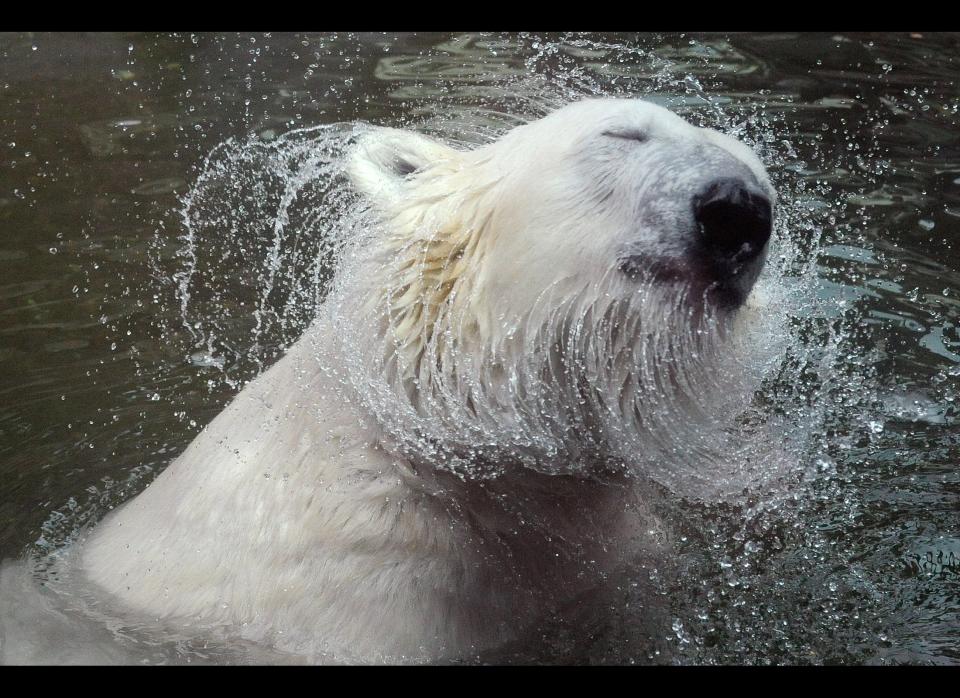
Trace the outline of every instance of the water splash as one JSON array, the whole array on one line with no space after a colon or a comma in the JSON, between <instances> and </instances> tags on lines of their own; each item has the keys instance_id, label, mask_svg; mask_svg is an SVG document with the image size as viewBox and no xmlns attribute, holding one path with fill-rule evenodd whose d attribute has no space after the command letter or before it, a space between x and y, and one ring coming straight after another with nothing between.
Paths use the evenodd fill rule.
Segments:
<instances>
[{"instance_id":1,"label":"water splash","mask_svg":"<svg viewBox=\"0 0 960 698\"><path fill-rule=\"evenodd\" d=\"M295 341L313 315L326 290L339 248L346 242L340 228L340 214L356 197L340 182L343 153L353 139L352 126L337 124L295 130L270 141L229 139L217 147L204 161L197 179L183 200L180 269L173 274L182 323L192 338L191 355L199 349L201 363L224 368L223 378L234 386L244 382L229 372L245 376L262 369L279 349Z\"/></svg>"},{"instance_id":2,"label":"water splash","mask_svg":"<svg viewBox=\"0 0 960 698\"><path fill-rule=\"evenodd\" d=\"M718 97L710 62L696 55L705 42L684 52L660 49L656 40L616 43L575 36L552 40L524 37L468 37L436 50L440 58L458 66L473 59L478 70L468 82L442 76L426 85L396 87L394 98L403 100L408 126L424 130L453 144L470 146L494 140L508 128L535 119L570 100L586 96L640 95L671 107L696 123L726 131L755 147L772 174L781 202L768 269L754 292L787 320L778 326L756 324L749 345L729 354L745 363L748 387L730 392L731 403L744 398L726 438L744 446L722 465L740 468L719 502L695 504L667 496L661 508L678 527L678 557L675 567L706 583L684 595L663 567L650 573L655 594L673 597L675 641L636 655L651 662L671 655L701 662L762 655L771 635L743 631L756 615L730 600L732 595L755 600L762 617L781 619L794 604L786 591L765 597L757 590L762 584L777 590L784 564L764 576L763 565L778 555L805 571L826 556L827 536L803 530L810 512L827 501L857 502L833 476L841 458L878 436L869 425L882 419L870 359L855 348L861 314L859 297L846 298L823 278L827 244L840 236L862 249L869 246L856 230L835 228L844 205L825 176L814 181L808 171L862 171L843 158L799 144L788 122L790 98L765 94ZM320 309L347 248L364 237L365 211L342 177L342 157L359 132L353 126L335 125L293 131L268 142L255 137L230 139L211 152L183 203L181 247L165 283L175 286L175 317L187 333L170 333L185 360L220 372L215 380L234 391L298 337ZM795 657L803 646L802 631L773 629L778 656ZM417 71L399 61L379 66L381 80L399 80ZM743 488L760 467L761 475L787 478L772 489ZM660 472L660 482L681 492L688 478ZM668 432L675 440L665 450L701 437L682 430ZM704 406L701 411L731 413L725 406ZM625 625L632 634L643 625L633 618ZM605 657L623 656L624 641ZM589 333L583 325L570 330L579 338ZM500 62L490 62L496 52L511 56ZM736 375L741 367L731 366L720 375ZM703 454L691 447L688 458ZM837 617L835 606L824 617ZM730 637L730 650L719 649Z\"/></svg>"},{"instance_id":3,"label":"water splash","mask_svg":"<svg viewBox=\"0 0 960 698\"><path fill-rule=\"evenodd\" d=\"M744 403L768 404L739 421L776 430L783 452L805 453L804 434L818 418L815 396L805 395L806 405L794 404L790 415L782 408L787 401L801 402L792 385L815 366L826 375L819 388L824 391L842 328L828 328L818 348L804 335L823 323L816 313L834 313L814 286L826 211L810 208L809 201L826 201L826 187L791 175L807 164L798 161L793 145L781 136L783 116L756 101L734 106L709 94L710 78L695 55L664 57L638 43L615 44L574 36L555 41L522 36L518 38L467 37L444 47L462 60L474 59L479 71L468 84L438 80L436 92L425 90L410 106L412 125L455 144L472 145L492 141L512 126L534 120L572 99L604 95L639 95L673 107L696 122L731 133L753 146L767 163L782 199L768 269L754 294L768 303L767 316L793 318L784 326L770 327L749 335L754 356L729 352L741 364L716 375L729 382L735 375L750 374L763 390L727 393ZM181 318L206 356L230 354L224 370L246 361L248 376L298 337L329 292L329 283L348 245L363 245L374 225L342 177L342 157L358 134L356 128L342 125L298 130L266 143L256 139L227 141L210 154L184 203L183 267L176 275ZM741 485L768 460L771 474L786 466L783 454L745 453L726 467L742 470ZM476 452L484 436L504 427L502 423L473 431L474 444L440 433L423 418L415 434L432 442L452 441ZM698 433L673 426L667 450L678 453L690 447L681 460L696 461ZM659 473L674 483L717 479L718 473L701 466ZM415 67L398 58L382 60L378 75L385 79L403 78ZM452 422L466 423L455 406L464 395L448 391L444 404ZM382 395L374 411L385 419L399 410ZM488 63L508 48L512 57L507 67ZM229 318L247 333L241 337L229 324ZM204 289L205 298L192 297L192 288ZM719 404L699 413L722 412ZM559 453L556 443L544 451ZM752 443L770 441L757 435ZM731 439L744 435L734 428ZM579 336L591 334L581 326Z\"/></svg>"}]
</instances>

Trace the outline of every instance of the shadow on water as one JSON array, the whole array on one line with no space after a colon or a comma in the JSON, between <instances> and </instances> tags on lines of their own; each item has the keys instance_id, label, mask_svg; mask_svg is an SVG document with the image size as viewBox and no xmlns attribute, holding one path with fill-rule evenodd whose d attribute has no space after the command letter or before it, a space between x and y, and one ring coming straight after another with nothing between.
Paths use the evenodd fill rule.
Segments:
<instances>
[{"instance_id":1,"label":"shadow on water","mask_svg":"<svg viewBox=\"0 0 960 698\"><path fill-rule=\"evenodd\" d=\"M757 398L763 413L793 425L784 446L800 458L789 488L732 502L694 502L665 493L657 507L672 529L669 560L639 562L559 621L481 661L661 663L960 663L960 491L957 386L960 375L960 260L953 246L960 226L960 147L958 140L960 38L947 35L688 35L548 36L520 35L56 35L0 36L0 116L4 161L0 184L0 558L56 559L87 526L146 486L245 383L299 336L322 297L333 257L310 199L327 195L306 186L285 230L304 233L275 236L276 208L311 151L292 147L294 130L355 120L419 128L461 145L482 143L579 95L633 94L665 104L694 122L727 131L758 149L778 187L784 218L778 222L777 288L794 289L806 300L789 321L792 344ZM103 661L233 661L236 648L214 650L180 638L149 639L149 631L88 613L63 627L102 638ZM28 583L49 567L42 561L34 572L7 564L0 593L8 629L19 601L30 597L54 628L66 612ZM223 160L220 189L196 186L227 141L244 157ZM52 640L47 656L70 662L69 642ZM246 660L284 661L250 649ZM575 640L568 635L572 624L588 631Z\"/></svg>"}]
</instances>

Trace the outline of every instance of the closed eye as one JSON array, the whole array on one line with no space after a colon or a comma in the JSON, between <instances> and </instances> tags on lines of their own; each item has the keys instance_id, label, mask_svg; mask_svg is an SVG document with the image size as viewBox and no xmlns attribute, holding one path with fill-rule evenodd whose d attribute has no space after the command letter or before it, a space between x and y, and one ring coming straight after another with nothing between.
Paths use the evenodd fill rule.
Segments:
<instances>
[{"instance_id":1,"label":"closed eye","mask_svg":"<svg viewBox=\"0 0 960 698\"><path fill-rule=\"evenodd\" d=\"M602 135L621 139L638 141L642 143L649 140L649 136L639 129L613 129L602 132Z\"/></svg>"}]
</instances>

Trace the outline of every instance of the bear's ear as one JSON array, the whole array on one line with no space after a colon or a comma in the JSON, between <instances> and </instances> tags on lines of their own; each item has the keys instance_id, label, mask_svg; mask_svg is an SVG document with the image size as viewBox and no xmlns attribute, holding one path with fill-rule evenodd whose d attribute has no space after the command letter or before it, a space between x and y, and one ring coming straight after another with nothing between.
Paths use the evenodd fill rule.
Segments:
<instances>
[{"instance_id":1,"label":"bear's ear","mask_svg":"<svg viewBox=\"0 0 960 698\"><path fill-rule=\"evenodd\" d=\"M348 176L360 192L369 198L372 204L382 209L390 208L402 193L402 184L408 176L433 164L456 157L457 151L431 138L412 132L389 128L374 128L362 136L350 155L347 170Z\"/></svg>"}]
</instances>

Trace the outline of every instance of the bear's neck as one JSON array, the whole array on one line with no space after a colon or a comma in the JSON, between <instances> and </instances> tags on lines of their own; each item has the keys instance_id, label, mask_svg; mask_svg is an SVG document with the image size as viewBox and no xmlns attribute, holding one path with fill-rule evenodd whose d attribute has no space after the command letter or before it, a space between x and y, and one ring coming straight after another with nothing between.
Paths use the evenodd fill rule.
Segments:
<instances>
[{"instance_id":1,"label":"bear's neck","mask_svg":"<svg viewBox=\"0 0 960 698\"><path fill-rule=\"evenodd\" d=\"M416 466L406 459L405 485L431 498L440 511L450 518L460 520L473 538L499 541L510 559L517 560L521 551L530 562L544 557L552 571L537 569L537 577L558 582L568 566L574 567L588 560L598 561L609 556L600 550L613 551L618 545L625 511L638 506L636 481L624 473L611 473L602 478L538 472L520 463L499 463L496 476L465 477L427 465Z\"/></svg>"},{"instance_id":2,"label":"bear's neck","mask_svg":"<svg viewBox=\"0 0 960 698\"><path fill-rule=\"evenodd\" d=\"M489 648L517 638L557 614L563 615L601 589L606 578L636 555L654 520L638 496L637 484L625 475L602 480L575 476L539 473L517 464L493 478L467 479L430 467L414 468L406 461L402 478L406 490L423 496L420 516L433 527L450 531L455 552L448 564L464 571L463 586L458 593L458 602L479 613L475 646Z\"/></svg>"}]
</instances>

